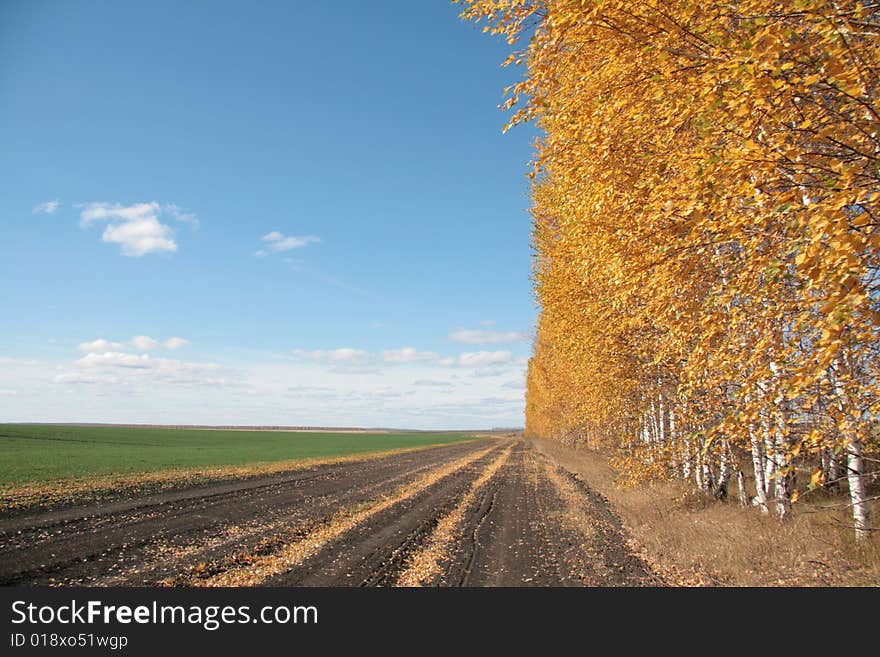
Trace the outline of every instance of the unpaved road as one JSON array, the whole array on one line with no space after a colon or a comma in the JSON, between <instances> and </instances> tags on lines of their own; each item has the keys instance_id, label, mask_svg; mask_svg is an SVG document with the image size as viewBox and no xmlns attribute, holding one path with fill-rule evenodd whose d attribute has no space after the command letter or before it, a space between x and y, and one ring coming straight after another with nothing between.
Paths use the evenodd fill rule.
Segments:
<instances>
[{"instance_id":1,"label":"unpaved road","mask_svg":"<svg viewBox=\"0 0 880 657\"><path fill-rule=\"evenodd\" d=\"M219 482L148 495L122 496L96 504L82 504L46 511L30 510L0 517L0 585L149 585L196 586L228 585L321 586L503 586L654 585L663 583L627 546L623 530L605 501L575 476L557 466L525 440L492 439L236 481Z\"/></svg>"}]
</instances>

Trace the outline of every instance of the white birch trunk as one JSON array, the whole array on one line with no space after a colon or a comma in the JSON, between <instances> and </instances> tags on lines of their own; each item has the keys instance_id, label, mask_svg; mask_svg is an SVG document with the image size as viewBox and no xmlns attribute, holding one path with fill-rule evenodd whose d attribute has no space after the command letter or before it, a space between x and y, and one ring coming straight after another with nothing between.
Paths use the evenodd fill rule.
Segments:
<instances>
[{"instance_id":1,"label":"white birch trunk","mask_svg":"<svg viewBox=\"0 0 880 657\"><path fill-rule=\"evenodd\" d=\"M727 500L729 492L729 485L731 472L730 469L730 451L728 441L724 440L722 444L722 449L719 473L719 478L714 493L717 498L721 500Z\"/></svg>"},{"instance_id":2,"label":"white birch trunk","mask_svg":"<svg viewBox=\"0 0 880 657\"><path fill-rule=\"evenodd\" d=\"M764 514L769 514L767 502L767 488L765 470L765 461L763 451L763 443L754 430L750 430L750 434L751 452L756 491L755 502Z\"/></svg>"},{"instance_id":3,"label":"white birch trunk","mask_svg":"<svg viewBox=\"0 0 880 657\"><path fill-rule=\"evenodd\" d=\"M863 541L867 539L870 533L869 528L870 515L867 503L867 496L864 478L865 470L861 440L856 430L846 443L847 467L847 477L856 541ZM857 410L852 407L848 396L838 376L839 364L836 360L832 364L834 387L838 400L839 408L844 415L849 415L853 420L857 415ZM863 421L860 417L858 422Z\"/></svg>"},{"instance_id":4,"label":"white birch trunk","mask_svg":"<svg viewBox=\"0 0 880 657\"><path fill-rule=\"evenodd\" d=\"M857 541L862 541L867 539L870 533L868 529L869 525L869 513L864 476L865 471L863 458L861 441L856 438L847 447L847 475L850 493L850 498L855 529L855 537Z\"/></svg>"},{"instance_id":5,"label":"white birch trunk","mask_svg":"<svg viewBox=\"0 0 880 657\"><path fill-rule=\"evenodd\" d=\"M738 494L740 505L743 507L747 507L749 504L748 496L745 485L745 476L742 470L738 470L736 479L737 479Z\"/></svg>"},{"instance_id":6,"label":"white birch trunk","mask_svg":"<svg viewBox=\"0 0 880 657\"><path fill-rule=\"evenodd\" d=\"M782 432L777 430L775 445L775 460L777 464L776 476L774 483L774 495L776 506L776 513L779 520L782 521L788 517L790 509L789 486L789 475L781 473L779 465L784 463L787 455Z\"/></svg>"},{"instance_id":7,"label":"white birch trunk","mask_svg":"<svg viewBox=\"0 0 880 657\"><path fill-rule=\"evenodd\" d=\"M769 432L769 428L765 427L764 445L765 465L765 480L764 484L765 490L765 495L769 498L771 491L774 487L776 470L775 451L773 440Z\"/></svg>"},{"instance_id":8,"label":"white birch trunk","mask_svg":"<svg viewBox=\"0 0 880 657\"><path fill-rule=\"evenodd\" d=\"M702 454L700 449L695 449L695 480L698 490L705 490L703 480L703 466L702 461L703 459Z\"/></svg>"},{"instance_id":9,"label":"white birch trunk","mask_svg":"<svg viewBox=\"0 0 880 657\"><path fill-rule=\"evenodd\" d=\"M684 456L682 468L682 475L685 480L690 480L693 467L692 462L691 445L689 440L683 440L683 446Z\"/></svg>"},{"instance_id":10,"label":"white birch trunk","mask_svg":"<svg viewBox=\"0 0 880 657\"><path fill-rule=\"evenodd\" d=\"M779 384L779 369L776 363L771 362L770 367L773 377L773 389L777 391L774 400L774 409L773 413L774 423L772 443L773 447L773 459L775 464L774 495L776 506L776 513L779 520L783 521L788 517L790 509L790 476L781 472L782 468L786 467L788 459L788 447L785 435L786 425L785 398Z\"/></svg>"},{"instance_id":11,"label":"white birch trunk","mask_svg":"<svg viewBox=\"0 0 880 657\"><path fill-rule=\"evenodd\" d=\"M665 417L662 388L658 394L658 415L659 441L662 446L666 444Z\"/></svg>"},{"instance_id":12,"label":"white birch trunk","mask_svg":"<svg viewBox=\"0 0 880 657\"><path fill-rule=\"evenodd\" d=\"M703 490L706 491L714 490L715 488L714 473L708 459L704 458L703 461L703 482L704 486Z\"/></svg>"}]
</instances>

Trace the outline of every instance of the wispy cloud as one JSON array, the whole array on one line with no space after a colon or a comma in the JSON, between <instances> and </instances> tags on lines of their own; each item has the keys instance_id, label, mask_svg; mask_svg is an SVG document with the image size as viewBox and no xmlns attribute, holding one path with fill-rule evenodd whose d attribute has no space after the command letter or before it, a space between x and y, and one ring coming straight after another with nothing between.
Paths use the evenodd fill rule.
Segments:
<instances>
[{"instance_id":1,"label":"wispy cloud","mask_svg":"<svg viewBox=\"0 0 880 657\"><path fill-rule=\"evenodd\" d=\"M60 202L57 200L51 200L39 204L32 209L32 214L53 214L57 211L60 206Z\"/></svg>"},{"instance_id":2,"label":"wispy cloud","mask_svg":"<svg viewBox=\"0 0 880 657\"><path fill-rule=\"evenodd\" d=\"M100 366L113 367L140 368L148 368L152 365L149 354L134 354L123 352L92 352L78 360L77 364L88 367Z\"/></svg>"},{"instance_id":3,"label":"wispy cloud","mask_svg":"<svg viewBox=\"0 0 880 657\"><path fill-rule=\"evenodd\" d=\"M88 342L83 342L78 345L78 349L83 352L92 353L120 352L130 348L143 352L157 349L160 345L159 341L151 337L143 335L133 336L128 343L111 341L101 338ZM177 349L190 343L189 341L179 337L171 337L163 343L164 347L168 349Z\"/></svg>"},{"instance_id":4,"label":"wispy cloud","mask_svg":"<svg viewBox=\"0 0 880 657\"><path fill-rule=\"evenodd\" d=\"M435 380L429 379L421 379L413 382L413 385L423 387L441 387L445 388L452 387L452 383L448 381Z\"/></svg>"},{"instance_id":5,"label":"wispy cloud","mask_svg":"<svg viewBox=\"0 0 880 657\"><path fill-rule=\"evenodd\" d=\"M155 349L159 344L157 340L148 336L140 335L132 338L131 343L138 351L149 351Z\"/></svg>"},{"instance_id":6,"label":"wispy cloud","mask_svg":"<svg viewBox=\"0 0 880 657\"><path fill-rule=\"evenodd\" d=\"M418 364L446 367L485 368L491 366L509 365L515 362L515 358L510 351L488 351L468 352L455 356L442 356L436 352L416 350L413 346L396 349L389 349L378 352L352 348L345 348L326 350L312 350L296 349L291 352L296 359L335 364L382 365Z\"/></svg>"},{"instance_id":7,"label":"wispy cloud","mask_svg":"<svg viewBox=\"0 0 880 657\"><path fill-rule=\"evenodd\" d=\"M439 357L437 353L426 351L419 351L411 347L387 350L383 351L382 358L385 363L404 363L417 362L434 361Z\"/></svg>"},{"instance_id":8,"label":"wispy cloud","mask_svg":"<svg viewBox=\"0 0 880 657\"><path fill-rule=\"evenodd\" d=\"M515 426L521 422L523 391L512 382L523 379L516 357L505 365L506 353L489 351L449 356L450 363L441 364L442 356L427 360L434 352L408 347L384 350L349 347L299 351L300 359L260 359L254 363L180 360L165 346L172 338L154 334L155 350L138 351L130 338L113 340L111 335L70 347L74 354L66 361L20 361L0 356L0 413L11 419L49 421L59 415L78 421L155 422L155 408L162 408L169 422L183 423L352 425L363 426L416 426L424 428ZM474 377L478 371L488 372L503 371L505 375Z\"/></svg>"},{"instance_id":9,"label":"wispy cloud","mask_svg":"<svg viewBox=\"0 0 880 657\"><path fill-rule=\"evenodd\" d=\"M89 227L98 222L108 222L102 236L103 242L119 244L124 256L139 257L149 253L175 253L178 248L170 226L161 222L159 218L165 213L180 221L197 222L195 215L181 211L176 205L161 205L155 202L126 205L95 202L83 205L80 215L82 227Z\"/></svg>"},{"instance_id":10,"label":"wispy cloud","mask_svg":"<svg viewBox=\"0 0 880 657\"><path fill-rule=\"evenodd\" d=\"M173 359L153 357L146 353L111 352L93 353L87 354L75 362L76 369L69 371L63 371L53 376L53 382L61 384L76 383L133 385L137 384L166 383L175 384L242 387L241 383L233 372L213 363L194 363Z\"/></svg>"},{"instance_id":11,"label":"wispy cloud","mask_svg":"<svg viewBox=\"0 0 880 657\"><path fill-rule=\"evenodd\" d=\"M370 360L371 355L368 351L351 348L340 348L332 350L317 350L311 351L300 349L295 349L292 353L296 358L321 362L346 363Z\"/></svg>"},{"instance_id":12,"label":"wispy cloud","mask_svg":"<svg viewBox=\"0 0 880 657\"><path fill-rule=\"evenodd\" d=\"M199 228L199 221L197 216L193 213L182 209L175 204L166 204L163 209L168 212L173 219L177 221L189 224L194 229Z\"/></svg>"},{"instance_id":13,"label":"wispy cloud","mask_svg":"<svg viewBox=\"0 0 880 657\"><path fill-rule=\"evenodd\" d=\"M89 353L98 353L112 351L121 351L124 347L123 343L115 342L111 342L105 339L97 339L90 342L83 342L78 345L78 350Z\"/></svg>"},{"instance_id":14,"label":"wispy cloud","mask_svg":"<svg viewBox=\"0 0 880 657\"><path fill-rule=\"evenodd\" d=\"M320 242L320 238L313 236L288 236L278 231L272 231L262 237L261 240L265 246L254 254L261 257L272 253L283 252Z\"/></svg>"},{"instance_id":15,"label":"wispy cloud","mask_svg":"<svg viewBox=\"0 0 880 657\"><path fill-rule=\"evenodd\" d=\"M519 332L501 332L492 330L480 329L458 329L450 334L448 338L450 341L467 344L502 344L520 342L528 339L528 334Z\"/></svg>"},{"instance_id":16,"label":"wispy cloud","mask_svg":"<svg viewBox=\"0 0 880 657\"><path fill-rule=\"evenodd\" d=\"M479 351L477 352L466 352L453 359L451 363L447 359L441 364L448 364L457 365L463 367L482 367L512 363L514 359L511 351Z\"/></svg>"}]
</instances>

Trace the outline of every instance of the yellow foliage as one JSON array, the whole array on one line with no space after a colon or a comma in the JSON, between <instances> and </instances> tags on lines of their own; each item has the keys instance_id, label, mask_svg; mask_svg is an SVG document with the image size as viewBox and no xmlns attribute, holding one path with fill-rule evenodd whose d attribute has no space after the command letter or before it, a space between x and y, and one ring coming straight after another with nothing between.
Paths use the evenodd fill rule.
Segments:
<instances>
[{"instance_id":1,"label":"yellow foliage","mask_svg":"<svg viewBox=\"0 0 880 657\"><path fill-rule=\"evenodd\" d=\"M486 23L489 32L522 44L505 63L524 61L526 77L508 91L509 126L532 120L544 131L536 153L533 189L534 284L541 309L534 354L528 368L526 427L528 434L582 439L619 450L627 478L662 478L696 473L699 465L747 454L756 434L782 456L784 467L804 448L812 454L844 445L856 434L863 441L877 440L867 427L878 415L878 349L880 150L877 72L880 68L880 9L868 2L799 0L789 6L772 1L647 3L633 0L466 0L463 17Z\"/></svg>"}]
</instances>

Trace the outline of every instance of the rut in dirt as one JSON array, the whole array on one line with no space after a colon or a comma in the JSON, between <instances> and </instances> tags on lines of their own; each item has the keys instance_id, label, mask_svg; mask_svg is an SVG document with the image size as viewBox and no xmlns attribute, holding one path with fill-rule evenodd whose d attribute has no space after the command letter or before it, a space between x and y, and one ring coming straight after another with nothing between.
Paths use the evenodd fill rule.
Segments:
<instances>
[{"instance_id":1,"label":"rut in dirt","mask_svg":"<svg viewBox=\"0 0 880 657\"><path fill-rule=\"evenodd\" d=\"M0 585L154 585L389 586L418 584L432 586L639 586L663 583L628 547L625 532L606 502L577 477L551 462L526 440L496 439L471 442L349 463L319 466L301 471L115 500L104 510L94 504L0 519Z\"/></svg>"},{"instance_id":2,"label":"rut in dirt","mask_svg":"<svg viewBox=\"0 0 880 657\"><path fill-rule=\"evenodd\" d=\"M425 471L485 447L483 440L349 463L319 466L285 474L259 477L243 481L216 483L151 495L116 499L105 508L95 503L42 513L38 510L0 519L0 585L154 585L176 577L194 567L220 561L233 552L262 549L294 533L308 530L329 518L341 508L364 503Z\"/></svg>"}]
</instances>

